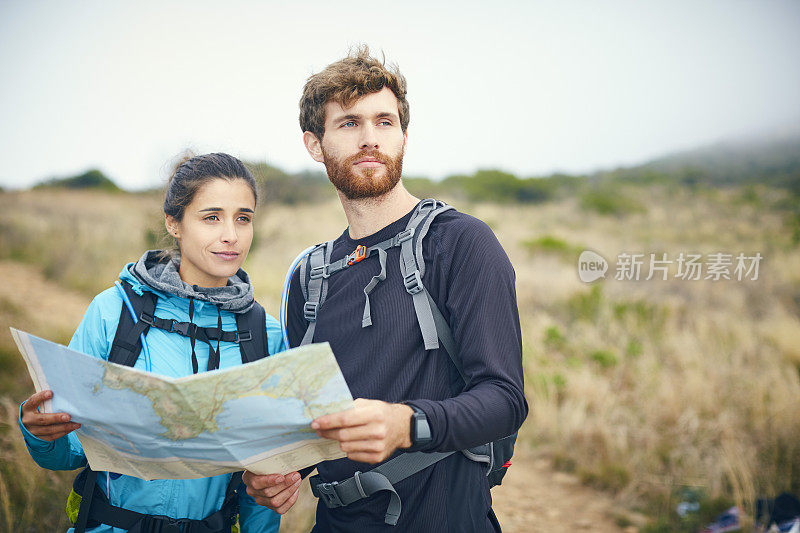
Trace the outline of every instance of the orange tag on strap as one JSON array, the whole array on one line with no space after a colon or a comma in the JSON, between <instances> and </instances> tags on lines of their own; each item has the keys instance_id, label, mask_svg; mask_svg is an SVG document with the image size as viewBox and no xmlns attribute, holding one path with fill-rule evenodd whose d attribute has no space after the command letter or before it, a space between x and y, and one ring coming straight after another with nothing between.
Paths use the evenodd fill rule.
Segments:
<instances>
[{"instance_id":1,"label":"orange tag on strap","mask_svg":"<svg viewBox=\"0 0 800 533\"><path fill-rule=\"evenodd\" d=\"M358 245L355 251L349 256L348 265L352 265L355 263L359 262L365 258L367 249L365 245Z\"/></svg>"}]
</instances>

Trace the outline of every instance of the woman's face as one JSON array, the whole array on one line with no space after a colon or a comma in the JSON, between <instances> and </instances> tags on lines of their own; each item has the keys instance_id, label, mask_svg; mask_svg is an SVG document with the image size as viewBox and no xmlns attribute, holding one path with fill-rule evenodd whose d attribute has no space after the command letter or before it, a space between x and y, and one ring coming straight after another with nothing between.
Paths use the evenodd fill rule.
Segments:
<instances>
[{"instance_id":1,"label":"woman's face","mask_svg":"<svg viewBox=\"0 0 800 533\"><path fill-rule=\"evenodd\" d=\"M191 203L186 208L181 222L166 214L166 227L170 234L177 238L181 254L180 277L187 284L208 287L225 286L229 277L237 272L246 258L252 242L255 199L250 186L242 179L231 180L216 178L208 182L197 191Z\"/></svg>"}]
</instances>

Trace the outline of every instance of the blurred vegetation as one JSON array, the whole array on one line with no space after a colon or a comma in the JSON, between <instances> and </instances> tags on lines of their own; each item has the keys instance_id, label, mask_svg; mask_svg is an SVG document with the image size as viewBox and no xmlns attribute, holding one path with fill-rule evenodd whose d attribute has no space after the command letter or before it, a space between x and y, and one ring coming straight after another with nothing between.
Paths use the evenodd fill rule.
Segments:
<instances>
[{"instance_id":1,"label":"blurred vegetation","mask_svg":"<svg viewBox=\"0 0 800 533\"><path fill-rule=\"evenodd\" d=\"M75 176L60 178L53 178L42 182L34 186L34 189L58 188L69 189L91 189L109 192L119 192L121 190L112 180L99 170L95 169L90 169L83 173Z\"/></svg>"},{"instance_id":2,"label":"blurred vegetation","mask_svg":"<svg viewBox=\"0 0 800 533\"><path fill-rule=\"evenodd\" d=\"M570 243L564 239L550 234L545 234L535 238L523 240L520 244L533 254L537 253L554 255L563 258L568 261L577 261L580 254L587 247L577 245Z\"/></svg>"},{"instance_id":3,"label":"blurred vegetation","mask_svg":"<svg viewBox=\"0 0 800 533\"><path fill-rule=\"evenodd\" d=\"M628 196L616 188L609 185L600 188L594 187L584 191L581 195L580 199L581 205L584 209L594 211L602 215L608 215L619 216L636 213L642 213L646 211L643 203Z\"/></svg>"},{"instance_id":4,"label":"blurred vegetation","mask_svg":"<svg viewBox=\"0 0 800 533\"><path fill-rule=\"evenodd\" d=\"M445 198L490 224L514 263L522 328L526 393L533 408L518 445L529 445L583 482L613 495L622 507L637 509L653 519L645 531L695 531L734 502L750 511L755 497L800 490L800 423L798 417L800 282L797 273L800 233L800 142L749 149L692 152L629 168L583 176L519 177L501 170L485 170L435 181L422 177L404 177L407 188L416 196ZM32 391L25 367L4 327L9 324L64 343L91 297L111 284L125 262L137 259L143 250L165 244L159 193L118 194L92 171L88 179L51 180L31 191L5 191L0 198L0 265L23 265L22 274L7 275L9 291L0 295L0 410L0 527L10 531L64 531L63 506L72 474L47 472L31 462L16 428L16 406ZM276 307L286 266L303 246L329 238L345 225L334 190L322 172L287 173L267 163L251 163L265 205L255 221L259 245L251 253L245 268L252 273L258 298L270 310ZM759 283L654 281L644 285L607 280L586 286L575 278L573 261L586 244L608 254L627 250L676 252L732 246L768 253ZM304 484L302 501L284 519L285 531L307 531L312 523L314 502ZM685 486L702 487L699 512L682 519L674 512ZM48 284L37 294L12 296L31 285L29 272ZM70 309L56 298L69 292L75 301Z\"/></svg>"},{"instance_id":5,"label":"blurred vegetation","mask_svg":"<svg viewBox=\"0 0 800 533\"><path fill-rule=\"evenodd\" d=\"M336 196L333 188L323 172L306 171L297 173L288 173L272 165L262 162L247 164L259 187L260 202L270 204L278 203L289 205L295 205L305 203L313 203L331 199Z\"/></svg>"},{"instance_id":6,"label":"blurred vegetation","mask_svg":"<svg viewBox=\"0 0 800 533\"><path fill-rule=\"evenodd\" d=\"M767 186L788 191L791 199L778 202L772 206L789 213L787 225L800 243L800 208L794 200L800 197L800 136L789 136L784 138L721 144L670 155L639 165L594 173L590 175L571 175L560 173L538 177L521 177L499 169L481 169L471 174L450 175L438 181L422 176L404 176L404 183L412 194L422 197L447 197L458 201L531 204L567 197L578 197L583 208L605 215L615 216L645 212L644 203L627 192L629 186L645 186L660 185L668 187L713 188L742 187L742 203L760 202L758 187ZM323 170L291 173L265 162L248 162L248 166L258 183L262 203L294 205L327 201L335 197L335 192ZM92 189L106 191L120 191L119 187L99 170L91 169L77 176L49 179L38 184L34 188Z\"/></svg>"}]
</instances>

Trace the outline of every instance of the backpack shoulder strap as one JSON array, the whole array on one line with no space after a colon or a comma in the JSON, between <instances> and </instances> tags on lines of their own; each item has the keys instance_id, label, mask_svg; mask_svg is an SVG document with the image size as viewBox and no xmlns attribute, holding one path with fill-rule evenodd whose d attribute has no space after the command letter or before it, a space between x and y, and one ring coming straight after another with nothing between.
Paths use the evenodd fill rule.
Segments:
<instances>
[{"instance_id":1,"label":"backpack shoulder strap","mask_svg":"<svg viewBox=\"0 0 800 533\"><path fill-rule=\"evenodd\" d=\"M439 309L436 303L428 291L423 289L429 302L438 338L444 348L465 384L468 384L467 376L464 372L459 350L448 323Z\"/></svg>"},{"instance_id":2,"label":"backpack shoulder strap","mask_svg":"<svg viewBox=\"0 0 800 533\"><path fill-rule=\"evenodd\" d=\"M95 491L97 472L93 470L88 465L78 474L73 483L73 490L79 489L82 496L76 521L74 525L74 531L77 533L84 533L89 524L89 511L91 507Z\"/></svg>"},{"instance_id":3,"label":"backpack shoulder strap","mask_svg":"<svg viewBox=\"0 0 800 533\"><path fill-rule=\"evenodd\" d=\"M142 295L137 294L128 282L123 281L121 285L133 309L133 313L127 308L127 301L122 303L119 322L109 355L108 361L126 366L133 367L142 348L140 335L147 332L153 321L157 298L155 294L149 291L144 291ZM135 319L131 314L135 314Z\"/></svg>"},{"instance_id":4,"label":"backpack shoulder strap","mask_svg":"<svg viewBox=\"0 0 800 533\"><path fill-rule=\"evenodd\" d=\"M270 355L269 353L266 331L266 313L264 309L258 302L254 302L253 306L247 312L235 315L237 324L237 340L241 354L243 364L254 361Z\"/></svg>"},{"instance_id":5,"label":"backpack shoulder strap","mask_svg":"<svg viewBox=\"0 0 800 533\"><path fill-rule=\"evenodd\" d=\"M408 223L405 232L409 232L414 236L401 241L400 266L406 291L412 295L413 303L426 350L439 349L437 326L429 298L422 282L425 267L422 255L422 242L427 233L434 218L439 214L453 207L433 199L424 199L417 207Z\"/></svg>"},{"instance_id":6,"label":"backpack shoulder strap","mask_svg":"<svg viewBox=\"0 0 800 533\"><path fill-rule=\"evenodd\" d=\"M423 240L426 236L434 219L441 213L454 209L454 207L449 205L444 202L433 199L427 199L422 201L425 205L420 205L421 215L421 219L417 226L413 240L414 246L415 258L420 271L421 277L425 272L425 265L422 248Z\"/></svg>"},{"instance_id":7,"label":"backpack shoulder strap","mask_svg":"<svg viewBox=\"0 0 800 533\"><path fill-rule=\"evenodd\" d=\"M332 240L315 247L301 264L300 276L301 286L306 299L303 310L308 326L300 345L310 344L313 340L318 309L324 302L327 294L327 281L329 274L326 270L326 266L330 261L334 241Z\"/></svg>"}]
</instances>

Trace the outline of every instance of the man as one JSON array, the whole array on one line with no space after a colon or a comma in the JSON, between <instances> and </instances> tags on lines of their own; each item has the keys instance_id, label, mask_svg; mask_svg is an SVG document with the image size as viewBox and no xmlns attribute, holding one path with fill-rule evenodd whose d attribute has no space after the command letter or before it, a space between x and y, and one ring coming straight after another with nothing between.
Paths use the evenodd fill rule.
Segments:
<instances>
[{"instance_id":1,"label":"man","mask_svg":"<svg viewBox=\"0 0 800 533\"><path fill-rule=\"evenodd\" d=\"M343 481L405 451L444 452L462 450L512 434L521 426L528 409L523 390L520 332L512 266L489 227L476 219L451 209L435 217L422 244L425 267L421 280L452 329L467 382L466 388L444 348L426 350L415 309L401 273L399 246L386 249L384 279L369 292L364 288L379 275L379 263L370 257L328 278L327 295L314 321L313 342L329 341L356 402L352 409L313 420L312 426L320 436L337 440L348 458L316 465L321 479L326 482ZM397 71L370 57L366 46L308 79L302 96L300 121L306 148L313 159L325 165L328 176L336 188L350 226L333 243L330 263L345 258L360 246L368 248L398 235L406 226L419 202L403 186L401 176L409 116L404 77ZM314 531L448 531L457 532L501 530L493 513L485 467L458 452L393 485L403 505L396 526L387 525L387 509L393 495L387 490L344 506L318 504ZM302 473L244 477L249 493L259 503L284 514L296 501ZM299 272L295 272L290 291L288 326L291 345L298 346L308 329ZM413 433L412 425L421 421L430 429L430 439Z\"/></svg>"}]
</instances>

